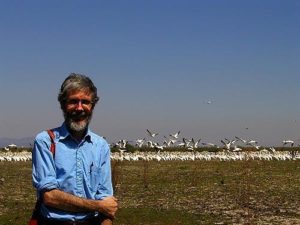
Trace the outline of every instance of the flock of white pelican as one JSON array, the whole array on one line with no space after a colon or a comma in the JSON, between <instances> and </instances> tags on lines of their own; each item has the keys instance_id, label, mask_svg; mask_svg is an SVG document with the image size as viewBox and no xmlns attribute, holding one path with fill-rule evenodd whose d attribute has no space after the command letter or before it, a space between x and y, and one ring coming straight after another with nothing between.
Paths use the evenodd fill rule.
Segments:
<instances>
[{"instance_id":1,"label":"flock of white pelican","mask_svg":"<svg viewBox=\"0 0 300 225\"><path fill-rule=\"evenodd\" d=\"M151 140L146 140L146 138L129 141L122 139L110 145L118 151L116 152L111 152L111 159L121 161L125 160L129 161L148 160L146 161L154 160L161 161L176 160L180 160L184 161L189 160L218 160L222 161L241 160L300 160L300 151L296 151L289 147L290 151L278 151L273 147L265 147L259 146L257 141L250 139L244 139L237 136L234 139L230 140L226 138L221 140L220 141L222 145L218 145L214 143L206 142L201 142L201 139L187 138L179 138L181 132L171 133L168 137L164 136L163 144L159 144L155 139L159 136L157 132L153 132L148 129L145 131ZM30 161L33 153L26 151L16 152L5 149L6 151L0 151L0 161ZM294 147L295 143L293 140L282 140L282 146ZM127 147L128 143L136 147L137 151L133 152L127 152ZM245 147L250 147L256 151L244 151ZM217 151L209 151L207 147L211 147L217 149ZM168 149L174 148L176 146L178 151L168 151ZM145 151L146 148L155 149L151 151ZM206 147L205 151L201 150L201 146Z\"/></svg>"},{"instance_id":2,"label":"flock of white pelican","mask_svg":"<svg viewBox=\"0 0 300 225\"><path fill-rule=\"evenodd\" d=\"M141 148L144 146L155 149L159 150L163 150L164 148L173 147L183 147L189 150L193 150L200 147L212 147L220 149L227 150L235 152L244 150L241 147L253 147L257 150L262 150L266 148L259 146L257 140L248 139L244 139L237 136L233 139L229 140L230 139L225 138L219 141L223 144L221 145L216 144L208 142L201 142L201 139L185 138L179 139L180 131L173 133L169 134L169 136L164 136L163 144L160 144L154 140L158 135L160 133L150 131L148 128L146 131L150 139L151 140L146 140L146 138L141 139L137 139L134 141L130 141L122 139L111 145L114 147L116 147L122 151L126 149L127 144L129 143L139 148ZM293 140L282 140L282 147L293 147L295 143ZM268 149L274 152L274 146ZM298 148L300 145L298 143Z\"/></svg>"},{"instance_id":3,"label":"flock of white pelican","mask_svg":"<svg viewBox=\"0 0 300 225\"><path fill-rule=\"evenodd\" d=\"M27 151L15 152L9 151L5 151L7 152L0 152L0 162L3 161L12 161L16 162L23 161L31 161L32 159L32 153Z\"/></svg>"},{"instance_id":4,"label":"flock of white pelican","mask_svg":"<svg viewBox=\"0 0 300 225\"><path fill-rule=\"evenodd\" d=\"M160 161L166 161L173 160L188 161L203 160L208 161L212 160L225 161L250 160L300 160L300 152L280 151L272 152L264 150L259 151L251 152L228 152L230 151L210 152L206 151L200 152L195 152L197 151L191 152L137 152L131 153L119 152L121 153L116 152L111 154L111 159L119 161L135 161L144 160L149 161L153 160Z\"/></svg>"},{"instance_id":5,"label":"flock of white pelican","mask_svg":"<svg viewBox=\"0 0 300 225\"><path fill-rule=\"evenodd\" d=\"M220 151L216 152L202 151L200 152L196 151L174 152L163 151L151 152L138 151L134 152L128 152L124 151L116 152L111 153L111 159L119 161L135 161L144 160L149 161L153 160L160 161L165 161L174 160L187 161L203 160L207 161L214 160L225 161L248 160L300 160L300 151L272 151L265 149L257 151L240 151L236 152L228 151ZM17 152L12 152L0 152L0 161L10 161L14 162L25 161L31 161L32 157L32 153L27 151Z\"/></svg>"},{"instance_id":6,"label":"flock of white pelican","mask_svg":"<svg viewBox=\"0 0 300 225\"><path fill-rule=\"evenodd\" d=\"M155 160L159 161L176 160L219 160L223 161L234 160L296 160L300 159L300 152L296 151L278 151L273 147L266 148L266 147L259 146L257 140L248 139L244 139L237 136L234 139L230 140L226 138L220 141L222 145L218 145L214 143L206 142L201 142L201 139L197 139L191 138L192 139L185 138L179 139L180 131L169 134L169 137L164 136L163 144L160 144L154 140L160 134L157 132L153 132L148 129L145 131L151 140L146 140L146 138L141 139L137 139L134 141L129 141L122 139L112 144L112 147L117 148L119 152L112 153L111 157L112 159L121 161L125 160L129 161L146 160ZM126 151L128 142L141 150L133 153ZM282 140L282 147L293 147L295 143L291 140ZM202 146L203 147L212 147L218 149L218 151L198 151L196 150ZM167 151L162 151L173 147L182 147L182 151L175 152ZM154 148L156 151L147 152L143 151L143 147ZM252 147L256 151L242 151L246 147Z\"/></svg>"}]
</instances>

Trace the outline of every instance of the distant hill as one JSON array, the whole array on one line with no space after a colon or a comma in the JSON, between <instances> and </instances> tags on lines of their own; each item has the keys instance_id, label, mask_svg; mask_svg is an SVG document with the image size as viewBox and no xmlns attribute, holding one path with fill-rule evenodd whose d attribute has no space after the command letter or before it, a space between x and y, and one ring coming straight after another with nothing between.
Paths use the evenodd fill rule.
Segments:
<instances>
[{"instance_id":1,"label":"distant hill","mask_svg":"<svg viewBox=\"0 0 300 225\"><path fill-rule=\"evenodd\" d=\"M23 146L26 147L30 147L32 146L34 141L34 137L27 137L18 139L12 138L0 138L0 147L5 147L10 144L14 144L18 146L19 147Z\"/></svg>"}]
</instances>

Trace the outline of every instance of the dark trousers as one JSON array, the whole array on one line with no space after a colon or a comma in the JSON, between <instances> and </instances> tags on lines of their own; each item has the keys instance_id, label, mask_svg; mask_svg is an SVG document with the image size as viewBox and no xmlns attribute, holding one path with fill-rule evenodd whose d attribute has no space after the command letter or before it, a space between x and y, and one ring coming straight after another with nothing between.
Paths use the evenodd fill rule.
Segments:
<instances>
[{"instance_id":1,"label":"dark trousers","mask_svg":"<svg viewBox=\"0 0 300 225\"><path fill-rule=\"evenodd\" d=\"M56 220L42 219L40 224L38 225L101 225L102 221L105 219L102 215L102 217L96 217L84 220L76 221L66 221Z\"/></svg>"}]
</instances>

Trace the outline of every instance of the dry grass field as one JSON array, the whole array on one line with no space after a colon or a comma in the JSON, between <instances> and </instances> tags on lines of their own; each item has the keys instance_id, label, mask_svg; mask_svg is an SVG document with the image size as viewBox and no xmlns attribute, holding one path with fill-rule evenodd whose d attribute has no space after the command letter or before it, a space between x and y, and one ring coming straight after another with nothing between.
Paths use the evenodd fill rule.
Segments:
<instances>
[{"instance_id":1,"label":"dry grass field","mask_svg":"<svg viewBox=\"0 0 300 225\"><path fill-rule=\"evenodd\" d=\"M163 225L170 224L174 225L229 224L300 224L300 166L299 161L250 161L170 161L166 162L144 161L131 162L127 161L112 161L115 193L120 202L120 209L114 224L119 225L146 225L150 224ZM0 225L26 225L35 201L35 192L31 184L31 162L0 162Z\"/></svg>"}]
</instances>

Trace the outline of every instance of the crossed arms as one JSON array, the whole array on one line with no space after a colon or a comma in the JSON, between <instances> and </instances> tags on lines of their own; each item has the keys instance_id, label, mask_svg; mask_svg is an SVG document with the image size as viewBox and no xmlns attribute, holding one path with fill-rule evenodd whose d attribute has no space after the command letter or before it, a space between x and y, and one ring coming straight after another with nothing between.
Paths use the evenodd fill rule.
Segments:
<instances>
[{"instance_id":1,"label":"crossed arms","mask_svg":"<svg viewBox=\"0 0 300 225\"><path fill-rule=\"evenodd\" d=\"M74 212L87 212L96 211L101 213L112 219L113 219L118 208L118 204L116 198L112 196L107 197L101 200L96 200L81 198L54 188L53 190L47 191L43 194L43 203L48 206L65 211Z\"/></svg>"}]
</instances>

